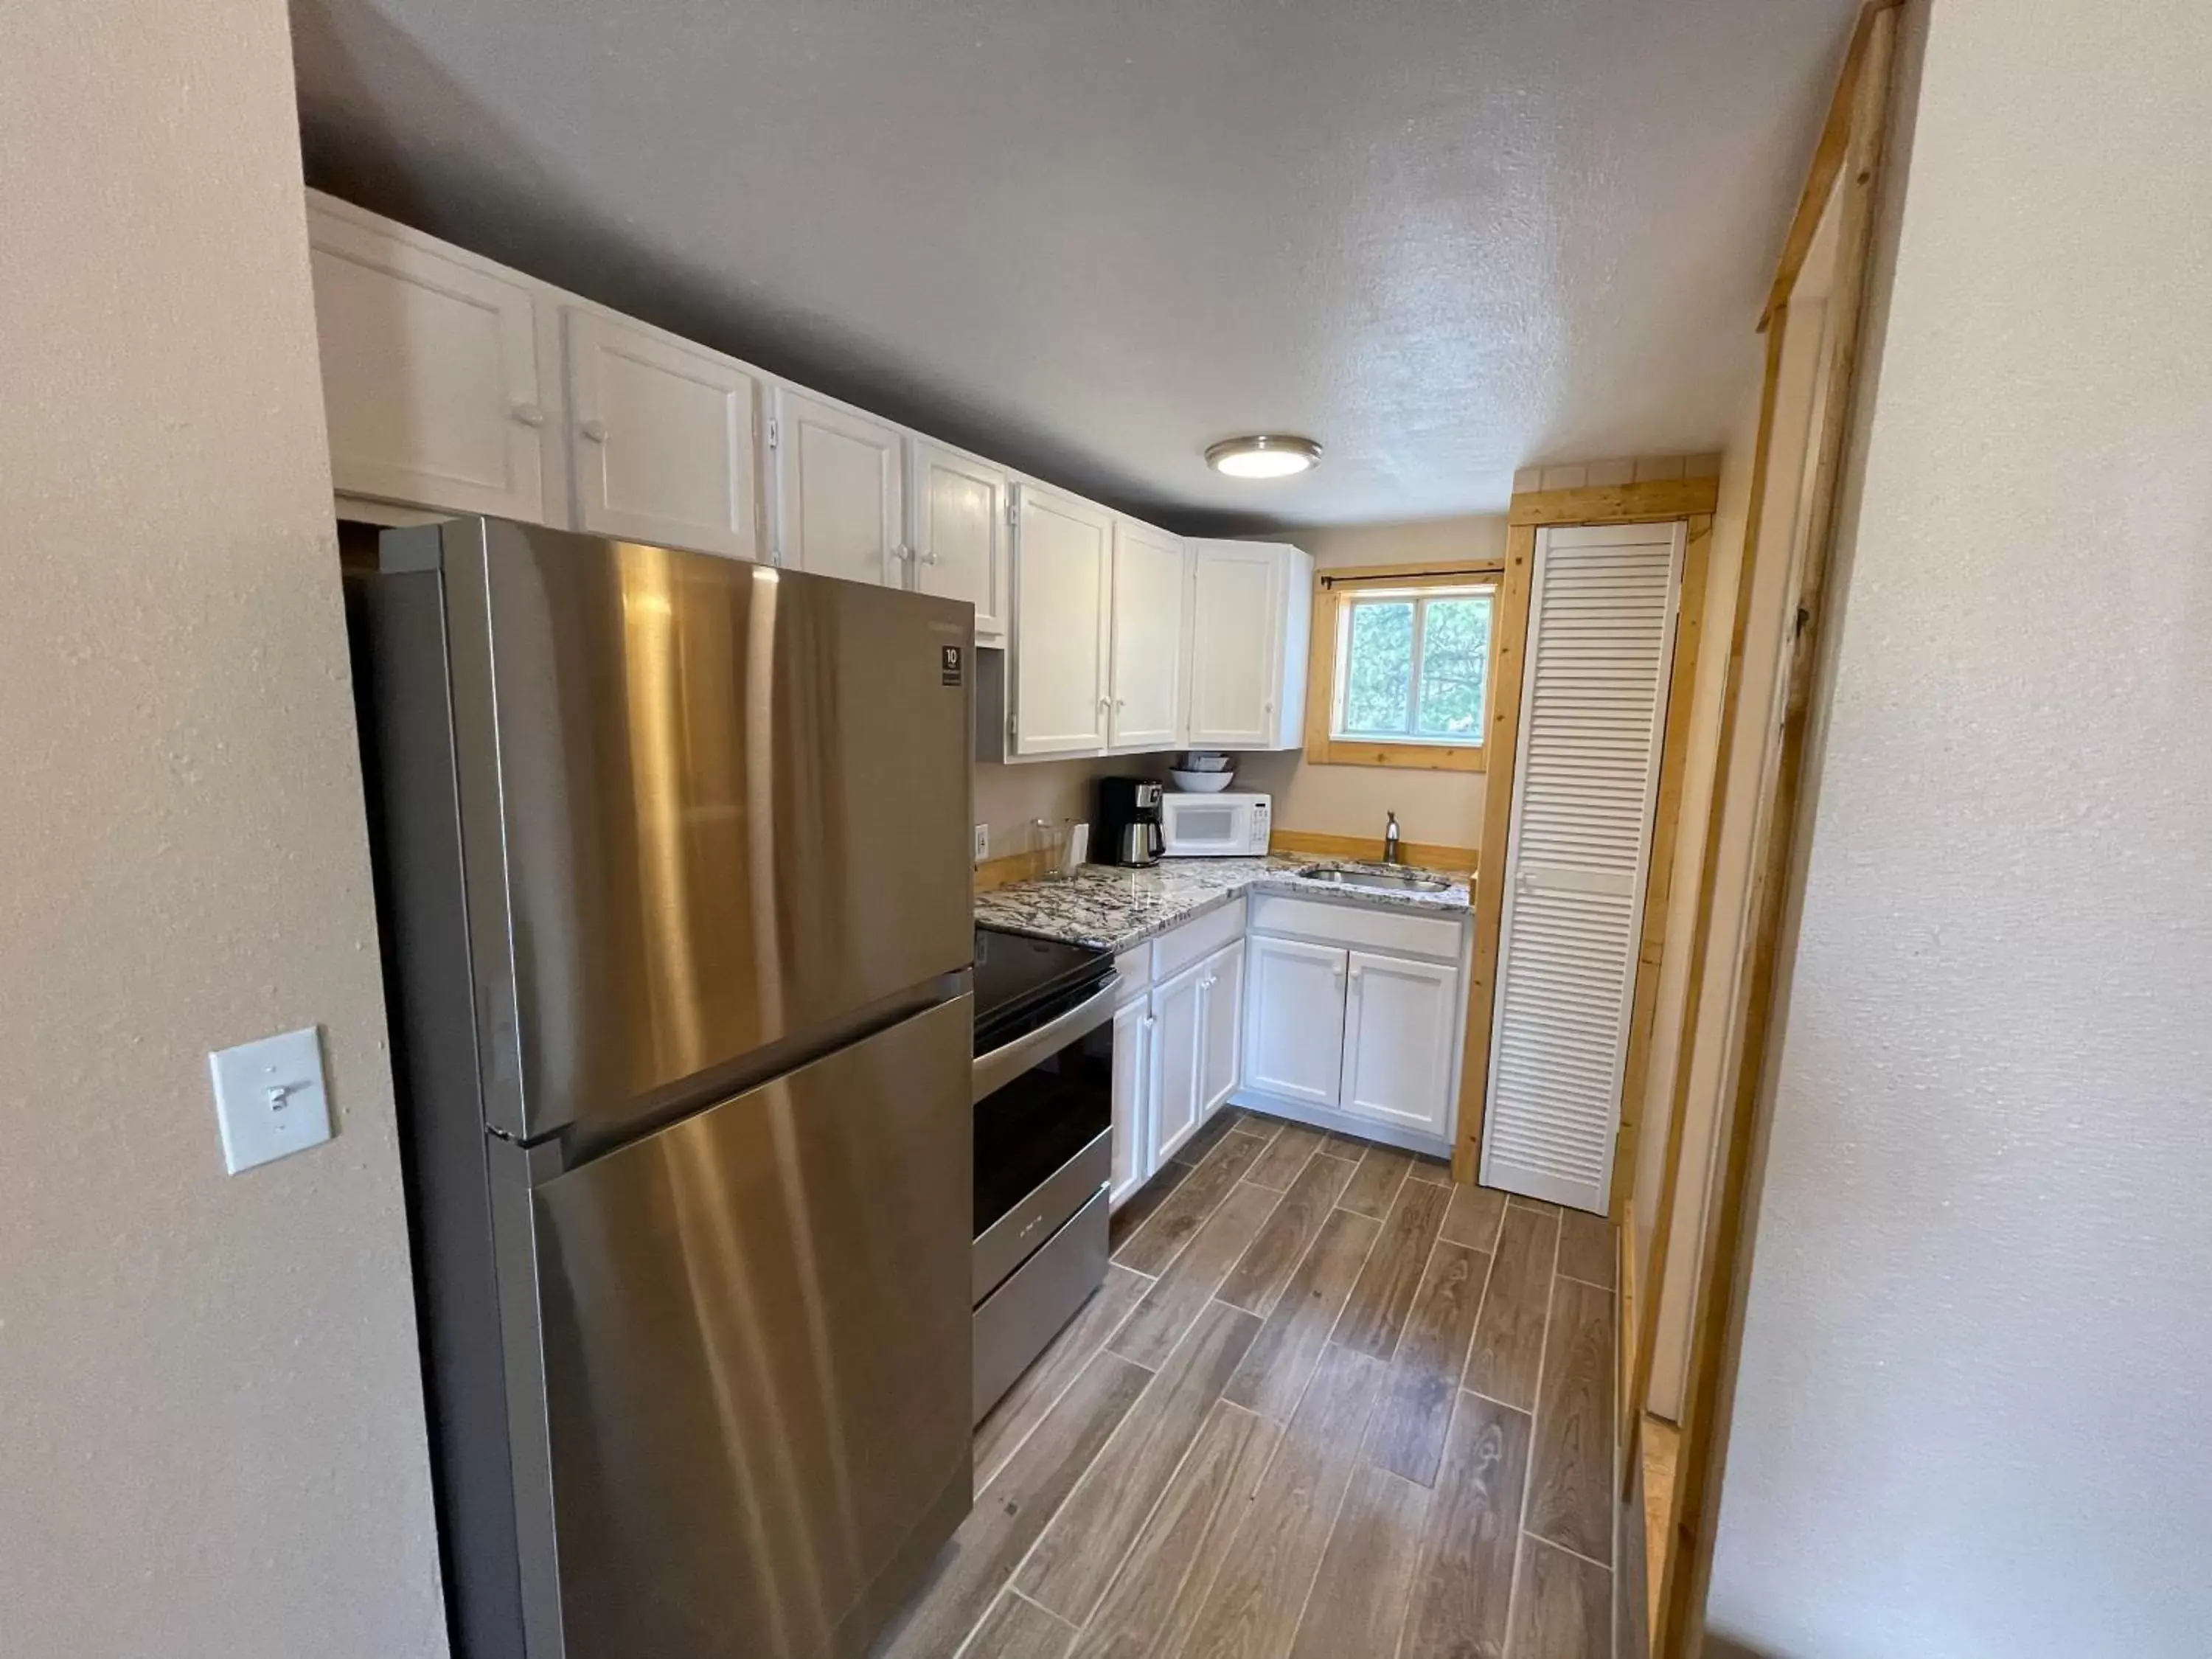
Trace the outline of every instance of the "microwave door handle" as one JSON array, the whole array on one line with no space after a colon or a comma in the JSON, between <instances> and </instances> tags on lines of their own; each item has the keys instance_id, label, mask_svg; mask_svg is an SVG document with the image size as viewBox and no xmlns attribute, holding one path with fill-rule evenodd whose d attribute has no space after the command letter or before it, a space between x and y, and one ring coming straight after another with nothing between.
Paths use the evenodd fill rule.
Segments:
<instances>
[{"instance_id":1,"label":"microwave door handle","mask_svg":"<svg viewBox=\"0 0 2212 1659\"><path fill-rule=\"evenodd\" d=\"M974 1060L972 1069L971 1100L980 1102L1038 1060L1112 1021L1121 977L1117 971L1106 976L1095 994L1042 1025Z\"/></svg>"}]
</instances>

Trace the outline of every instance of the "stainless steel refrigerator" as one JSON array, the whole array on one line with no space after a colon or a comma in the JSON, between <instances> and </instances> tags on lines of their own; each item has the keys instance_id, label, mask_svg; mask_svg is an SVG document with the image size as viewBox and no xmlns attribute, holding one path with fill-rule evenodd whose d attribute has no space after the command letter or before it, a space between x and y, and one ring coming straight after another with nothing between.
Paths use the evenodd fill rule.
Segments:
<instances>
[{"instance_id":1,"label":"stainless steel refrigerator","mask_svg":"<svg viewBox=\"0 0 2212 1659\"><path fill-rule=\"evenodd\" d=\"M969 838L972 612L952 602L729 561L486 520L386 532L348 578L447 1589L457 1651L466 1659L768 1659L861 1653L970 1504L971 929Z\"/></svg>"}]
</instances>

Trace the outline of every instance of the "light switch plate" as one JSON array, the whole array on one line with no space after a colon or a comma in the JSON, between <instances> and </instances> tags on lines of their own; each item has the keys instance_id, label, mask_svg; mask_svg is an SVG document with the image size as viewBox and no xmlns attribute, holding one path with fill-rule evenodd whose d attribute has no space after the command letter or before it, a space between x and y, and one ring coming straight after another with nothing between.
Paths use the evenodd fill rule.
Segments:
<instances>
[{"instance_id":1,"label":"light switch plate","mask_svg":"<svg viewBox=\"0 0 2212 1659\"><path fill-rule=\"evenodd\" d=\"M974 826L973 862L979 866L988 859L988 831L987 824L978 823Z\"/></svg>"},{"instance_id":2,"label":"light switch plate","mask_svg":"<svg viewBox=\"0 0 2212 1659\"><path fill-rule=\"evenodd\" d=\"M313 1026L210 1054L210 1065L227 1169L234 1174L331 1139L331 1132L318 1028Z\"/></svg>"}]
</instances>

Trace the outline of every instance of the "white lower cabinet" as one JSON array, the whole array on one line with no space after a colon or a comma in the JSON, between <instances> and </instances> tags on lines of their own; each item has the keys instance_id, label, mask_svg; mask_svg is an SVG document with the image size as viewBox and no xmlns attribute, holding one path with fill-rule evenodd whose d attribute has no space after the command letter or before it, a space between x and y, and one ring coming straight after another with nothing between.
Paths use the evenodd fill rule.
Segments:
<instances>
[{"instance_id":1,"label":"white lower cabinet","mask_svg":"<svg viewBox=\"0 0 2212 1659\"><path fill-rule=\"evenodd\" d=\"M1200 985L1202 995L1200 1121L1212 1116L1241 1084L1243 1045L1244 942L1239 939L1206 959Z\"/></svg>"},{"instance_id":2,"label":"white lower cabinet","mask_svg":"<svg viewBox=\"0 0 2212 1659\"><path fill-rule=\"evenodd\" d=\"M1152 1018L1148 996L1139 994L1118 1010L1113 1025L1114 1054L1112 1149L1109 1204L1116 1206L1144 1183L1154 1169L1147 1140L1146 1105L1150 1091Z\"/></svg>"},{"instance_id":3,"label":"white lower cabinet","mask_svg":"<svg viewBox=\"0 0 2212 1659\"><path fill-rule=\"evenodd\" d=\"M1244 1089L1292 1106L1293 1103L1424 1139L1449 1140L1455 1064L1461 1033L1462 975L1455 965L1358 948L1256 933L1246 939ZM1358 923L1345 931L1358 938Z\"/></svg>"},{"instance_id":4,"label":"white lower cabinet","mask_svg":"<svg viewBox=\"0 0 2212 1659\"><path fill-rule=\"evenodd\" d=\"M1344 949L1283 939L1254 935L1247 943L1248 992L1246 1083L1255 1090L1314 1105L1334 1107L1338 1103L1343 1061L1347 953Z\"/></svg>"},{"instance_id":5,"label":"white lower cabinet","mask_svg":"<svg viewBox=\"0 0 2212 1659\"><path fill-rule=\"evenodd\" d=\"M1450 967L1354 951L1350 952L1340 1109L1427 1134L1446 1135L1454 1043L1458 1029L1458 975Z\"/></svg>"},{"instance_id":6,"label":"white lower cabinet","mask_svg":"<svg viewBox=\"0 0 2212 1659\"><path fill-rule=\"evenodd\" d=\"M1201 1067L1205 1034L1204 1007L1207 963L1201 961L1155 988L1151 994L1153 1167L1170 1158L1196 1131L1201 1121Z\"/></svg>"},{"instance_id":7,"label":"white lower cabinet","mask_svg":"<svg viewBox=\"0 0 2212 1659\"><path fill-rule=\"evenodd\" d=\"M1115 1017L1113 1146L1110 1202L1117 1206L1158 1171L1240 1085L1243 1045L1244 939L1223 934L1242 928L1242 902L1234 913L1218 912L1122 957L1124 1001ZM1156 984L1151 982L1154 960L1171 965Z\"/></svg>"}]
</instances>

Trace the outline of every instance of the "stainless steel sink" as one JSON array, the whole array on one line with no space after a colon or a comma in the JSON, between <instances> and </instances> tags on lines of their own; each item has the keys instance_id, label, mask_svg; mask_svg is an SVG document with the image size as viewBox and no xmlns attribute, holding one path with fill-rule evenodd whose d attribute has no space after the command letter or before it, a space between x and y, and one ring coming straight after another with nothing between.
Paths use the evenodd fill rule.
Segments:
<instances>
[{"instance_id":1,"label":"stainless steel sink","mask_svg":"<svg viewBox=\"0 0 2212 1659\"><path fill-rule=\"evenodd\" d=\"M1452 884L1447 879L1413 873L1343 869L1316 866L1298 871L1298 878L1333 885L1382 891L1401 891L1433 893L1449 890Z\"/></svg>"}]
</instances>

